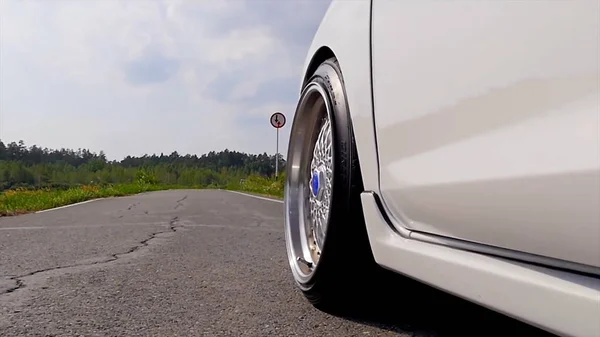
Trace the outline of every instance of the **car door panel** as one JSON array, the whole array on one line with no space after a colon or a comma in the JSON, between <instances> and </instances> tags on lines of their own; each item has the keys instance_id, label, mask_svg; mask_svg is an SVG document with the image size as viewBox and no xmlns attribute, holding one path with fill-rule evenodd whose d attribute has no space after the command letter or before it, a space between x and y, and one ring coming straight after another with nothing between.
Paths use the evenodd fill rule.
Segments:
<instances>
[{"instance_id":1,"label":"car door panel","mask_svg":"<svg viewBox=\"0 0 600 337\"><path fill-rule=\"evenodd\" d=\"M380 192L393 217L411 229L600 267L600 174L599 53L600 24L597 2L591 1L452 1L446 2L382 0L373 0L372 53L375 120L380 168Z\"/></svg>"}]
</instances>

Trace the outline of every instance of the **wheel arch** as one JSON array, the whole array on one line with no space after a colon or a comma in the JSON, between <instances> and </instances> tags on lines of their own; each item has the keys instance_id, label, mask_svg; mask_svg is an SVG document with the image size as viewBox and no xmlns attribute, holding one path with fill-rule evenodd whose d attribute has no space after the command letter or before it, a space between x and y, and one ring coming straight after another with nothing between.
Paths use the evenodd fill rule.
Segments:
<instances>
[{"instance_id":1,"label":"wheel arch","mask_svg":"<svg viewBox=\"0 0 600 337\"><path fill-rule=\"evenodd\" d=\"M327 46L321 46L313 55L304 73L303 80L301 86L301 90L307 84L309 79L312 74L316 71L320 64L331 58L336 57L333 51Z\"/></svg>"}]
</instances>

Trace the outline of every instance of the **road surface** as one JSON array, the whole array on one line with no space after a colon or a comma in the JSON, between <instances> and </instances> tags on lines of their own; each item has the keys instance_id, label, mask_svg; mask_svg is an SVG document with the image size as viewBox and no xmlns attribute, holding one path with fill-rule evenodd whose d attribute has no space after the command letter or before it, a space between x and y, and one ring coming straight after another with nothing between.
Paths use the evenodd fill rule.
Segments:
<instances>
[{"instance_id":1,"label":"road surface","mask_svg":"<svg viewBox=\"0 0 600 337\"><path fill-rule=\"evenodd\" d=\"M129 197L104 199L40 213L0 218L0 336L337 336L388 336L513 335L542 334L521 324L426 287L414 285L402 277L388 275L355 307L328 313L312 308L294 286L287 264L283 234L283 204L279 201L267 200L225 191L209 190L179 190L148 193Z\"/></svg>"}]
</instances>

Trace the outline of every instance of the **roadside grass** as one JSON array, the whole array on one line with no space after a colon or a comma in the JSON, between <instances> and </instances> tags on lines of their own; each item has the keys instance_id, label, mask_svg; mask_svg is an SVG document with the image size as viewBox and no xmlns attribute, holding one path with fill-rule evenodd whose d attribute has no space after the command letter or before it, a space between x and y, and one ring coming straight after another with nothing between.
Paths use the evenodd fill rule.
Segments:
<instances>
[{"instance_id":1,"label":"roadside grass","mask_svg":"<svg viewBox=\"0 0 600 337\"><path fill-rule=\"evenodd\" d=\"M122 184L118 185L97 186L89 185L79 186L62 190L58 189L40 189L36 190L22 189L10 190L0 193L0 216L15 215L48 209L67 205L88 200L100 198L124 196L145 192L169 189L182 188L178 186L152 185L145 184Z\"/></svg>"},{"instance_id":2,"label":"roadside grass","mask_svg":"<svg viewBox=\"0 0 600 337\"><path fill-rule=\"evenodd\" d=\"M226 186L226 189L237 191L246 192L254 194L282 199L284 194L285 176L281 176L276 180L267 178L260 176L249 176L249 177L239 182L231 183Z\"/></svg>"},{"instance_id":3,"label":"roadside grass","mask_svg":"<svg viewBox=\"0 0 600 337\"><path fill-rule=\"evenodd\" d=\"M104 186L86 185L62 189L17 189L0 192L0 216L6 216L22 214L58 207L99 198L126 196L146 192L174 189L197 189L201 186L188 186L153 184L117 184ZM250 193L270 197L283 198L283 188L284 184L282 179L275 180L256 176L252 176L241 181L223 186L212 185L205 188L220 188Z\"/></svg>"}]
</instances>

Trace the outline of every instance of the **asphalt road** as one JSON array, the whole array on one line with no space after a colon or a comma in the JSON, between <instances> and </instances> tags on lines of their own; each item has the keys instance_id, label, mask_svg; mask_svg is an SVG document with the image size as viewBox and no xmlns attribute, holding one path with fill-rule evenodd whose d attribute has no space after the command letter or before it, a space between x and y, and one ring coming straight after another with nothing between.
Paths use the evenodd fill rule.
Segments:
<instances>
[{"instance_id":1,"label":"asphalt road","mask_svg":"<svg viewBox=\"0 0 600 337\"><path fill-rule=\"evenodd\" d=\"M225 191L180 190L149 193L128 197L106 199L40 213L0 218L0 336L337 336L487 336L492 335L523 336L544 334L517 322L403 278L382 271L376 285L358 293L367 295L354 306L330 312L322 312L312 307L295 287L288 269L283 234L283 208L281 202L265 200Z\"/></svg>"}]
</instances>

